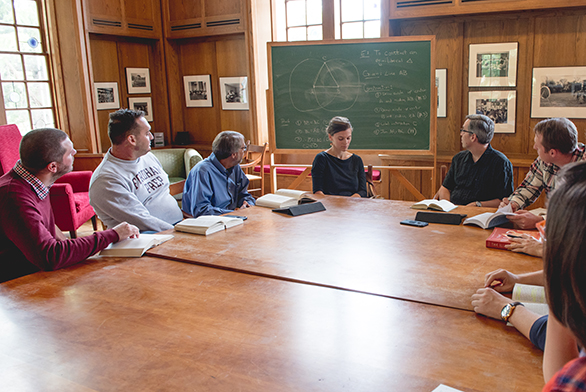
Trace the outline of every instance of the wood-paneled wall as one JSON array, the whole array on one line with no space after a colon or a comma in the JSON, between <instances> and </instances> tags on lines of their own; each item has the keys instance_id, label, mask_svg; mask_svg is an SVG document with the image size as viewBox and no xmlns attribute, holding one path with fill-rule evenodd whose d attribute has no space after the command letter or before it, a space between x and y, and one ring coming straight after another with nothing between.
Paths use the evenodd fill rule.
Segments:
<instances>
[{"instance_id":1,"label":"wood-paneled wall","mask_svg":"<svg viewBox=\"0 0 586 392\"><path fill-rule=\"evenodd\" d=\"M170 144L169 108L165 81L166 75L165 65L160 40L137 39L113 36L95 35L90 35L91 59L93 77L94 83L103 82L118 82L120 108L128 108L128 98L151 97L153 113L152 132L163 132L165 136L165 144ZM126 68L148 68L151 82L151 93L129 94L126 73ZM117 109L97 111L99 133L99 152L105 153L110 146L107 129L110 113Z\"/></svg>"},{"instance_id":2,"label":"wood-paneled wall","mask_svg":"<svg viewBox=\"0 0 586 392\"><path fill-rule=\"evenodd\" d=\"M522 181L531 162L537 155L533 148L533 128L541 119L531 118L531 101L532 71L534 67L586 66L586 7L565 11L527 11L503 14L487 14L472 16L441 17L413 20L393 21L393 31L403 36L414 35L436 35L436 68L447 68L447 118L437 118L438 166L449 165L451 157L461 150L459 130L468 111L468 95L469 91L490 90L490 88L468 88L468 49L470 44L518 42L517 87L507 88L517 91L516 132L512 134L495 134L491 146L506 154L513 163L516 185ZM391 198L413 200L412 196L397 182L391 179ZM404 172L405 176L420 184L430 181L423 173ZM580 141L585 142L586 119L572 119L578 128ZM440 169L435 179L440 183ZM431 190L426 196L432 196L435 191ZM427 186L420 185L425 192Z\"/></svg>"},{"instance_id":3,"label":"wood-paneled wall","mask_svg":"<svg viewBox=\"0 0 586 392\"><path fill-rule=\"evenodd\" d=\"M245 138L255 140L251 123L251 110L222 110L222 99L219 79L225 77L247 76L247 52L244 34L239 34L231 35L168 41L166 54L168 69L167 80L171 105L171 111L172 141L178 132L189 132L191 139L191 145L198 149L210 148L213 140L218 133L224 130L234 130L243 134ZM186 107L183 81L183 77L192 75L210 75L213 107Z\"/></svg>"}]
</instances>

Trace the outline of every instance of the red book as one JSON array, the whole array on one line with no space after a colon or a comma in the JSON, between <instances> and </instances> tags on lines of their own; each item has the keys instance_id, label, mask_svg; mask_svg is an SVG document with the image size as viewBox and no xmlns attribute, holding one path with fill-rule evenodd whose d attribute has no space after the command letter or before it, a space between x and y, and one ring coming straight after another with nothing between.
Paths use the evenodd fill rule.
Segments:
<instances>
[{"instance_id":1,"label":"red book","mask_svg":"<svg viewBox=\"0 0 586 392\"><path fill-rule=\"evenodd\" d=\"M520 237L524 234L530 235L539 240L541 239L539 231L535 230L519 230L496 227L486 241L486 247L491 248L502 249L506 249L505 246L511 243L510 238Z\"/></svg>"}]
</instances>

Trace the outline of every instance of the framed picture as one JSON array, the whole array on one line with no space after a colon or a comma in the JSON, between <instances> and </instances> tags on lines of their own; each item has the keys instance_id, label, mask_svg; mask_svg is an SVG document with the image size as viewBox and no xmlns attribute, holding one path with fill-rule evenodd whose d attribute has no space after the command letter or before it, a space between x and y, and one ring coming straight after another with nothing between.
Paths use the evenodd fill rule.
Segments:
<instances>
[{"instance_id":1,"label":"framed picture","mask_svg":"<svg viewBox=\"0 0 586 392\"><path fill-rule=\"evenodd\" d=\"M516 91L510 91L500 90L498 91L485 91L469 92L469 114L482 114L491 118L495 123L495 133L515 133L515 119L516 97Z\"/></svg>"},{"instance_id":2,"label":"framed picture","mask_svg":"<svg viewBox=\"0 0 586 392\"><path fill-rule=\"evenodd\" d=\"M437 92L437 117L446 117L447 97L447 69L435 69L435 81Z\"/></svg>"},{"instance_id":3,"label":"framed picture","mask_svg":"<svg viewBox=\"0 0 586 392\"><path fill-rule=\"evenodd\" d=\"M249 110L247 77L227 77L225 78L220 78L220 82L222 98L222 110Z\"/></svg>"},{"instance_id":4,"label":"framed picture","mask_svg":"<svg viewBox=\"0 0 586 392\"><path fill-rule=\"evenodd\" d=\"M153 120L152 105L152 101L151 97L140 97L136 98L128 98L129 109L140 110L145 112L145 119L150 122L154 121Z\"/></svg>"},{"instance_id":5,"label":"framed picture","mask_svg":"<svg viewBox=\"0 0 586 392\"><path fill-rule=\"evenodd\" d=\"M533 75L531 117L536 118L561 117L576 118L586 118L586 67L556 67L554 68L533 68Z\"/></svg>"},{"instance_id":6,"label":"framed picture","mask_svg":"<svg viewBox=\"0 0 586 392\"><path fill-rule=\"evenodd\" d=\"M96 98L97 106L97 110L117 109L120 108L119 100L119 96L117 82L106 82L102 83L94 83Z\"/></svg>"},{"instance_id":7,"label":"framed picture","mask_svg":"<svg viewBox=\"0 0 586 392\"><path fill-rule=\"evenodd\" d=\"M149 70L148 68L126 68L127 79L128 89L128 93L132 94L151 93Z\"/></svg>"},{"instance_id":8,"label":"framed picture","mask_svg":"<svg viewBox=\"0 0 586 392\"><path fill-rule=\"evenodd\" d=\"M210 75L195 75L193 76L184 76L184 85L186 101L186 107L213 107L212 99Z\"/></svg>"},{"instance_id":9,"label":"framed picture","mask_svg":"<svg viewBox=\"0 0 586 392\"><path fill-rule=\"evenodd\" d=\"M517 59L518 43L515 42L511 43L483 44L470 44L469 49L469 86L516 86Z\"/></svg>"}]
</instances>

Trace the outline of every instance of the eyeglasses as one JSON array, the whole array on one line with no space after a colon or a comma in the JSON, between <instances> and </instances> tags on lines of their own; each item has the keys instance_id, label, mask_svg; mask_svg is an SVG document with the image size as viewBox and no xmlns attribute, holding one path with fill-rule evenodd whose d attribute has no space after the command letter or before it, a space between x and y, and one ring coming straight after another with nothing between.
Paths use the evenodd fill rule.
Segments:
<instances>
[{"instance_id":1,"label":"eyeglasses","mask_svg":"<svg viewBox=\"0 0 586 392\"><path fill-rule=\"evenodd\" d=\"M466 133L473 134L475 133L464 129L460 129L460 132L464 132Z\"/></svg>"}]
</instances>

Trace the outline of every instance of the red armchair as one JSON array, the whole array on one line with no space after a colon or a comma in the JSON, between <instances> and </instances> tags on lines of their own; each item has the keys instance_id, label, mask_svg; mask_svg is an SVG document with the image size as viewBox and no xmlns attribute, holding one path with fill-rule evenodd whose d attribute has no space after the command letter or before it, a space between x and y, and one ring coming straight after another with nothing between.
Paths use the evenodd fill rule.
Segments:
<instances>
[{"instance_id":1,"label":"red armchair","mask_svg":"<svg viewBox=\"0 0 586 392\"><path fill-rule=\"evenodd\" d=\"M50 199L56 223L60 230L70 232L71 238L77 238L76 230L84 223L91 219L94 230L97 230L97 221L95 213L89 202L89 184L92 173L91 171L79 171L66 174L57 180L50 189ZM16 125L13 124L0 126L0 176L11 170L19 159L19 147L22 136Z\"/></svg>"}]
</instances>

